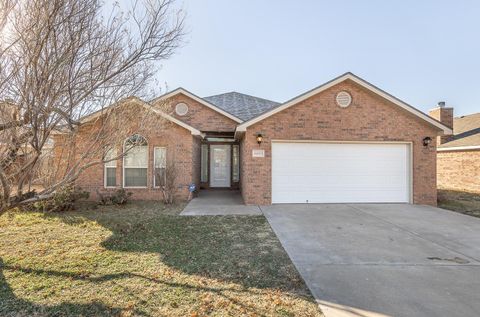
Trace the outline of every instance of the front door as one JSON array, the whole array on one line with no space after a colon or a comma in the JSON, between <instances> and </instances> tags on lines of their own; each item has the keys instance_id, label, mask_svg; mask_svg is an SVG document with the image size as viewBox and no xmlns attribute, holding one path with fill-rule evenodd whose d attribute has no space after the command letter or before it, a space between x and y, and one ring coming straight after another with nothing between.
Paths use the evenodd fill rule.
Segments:
<instances>
[{"instance_id":1,"label":"front door","mask_svg":"<svg viewBox=\"0 0 480 317\"><path fill-rule=\"evenodd\" d=\"M231 145L225 144L227 145L210 145L210 187L230 187L231 163Z\"/></svg>"}]
</instances>

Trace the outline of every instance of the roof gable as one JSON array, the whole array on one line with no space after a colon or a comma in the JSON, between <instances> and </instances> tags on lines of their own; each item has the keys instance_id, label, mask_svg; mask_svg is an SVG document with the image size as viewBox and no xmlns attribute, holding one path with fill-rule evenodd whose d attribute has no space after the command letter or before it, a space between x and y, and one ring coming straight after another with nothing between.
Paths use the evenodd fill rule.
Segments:
<instances>
[{"instance_id":1,"label":"roof gable","mask_svg":"<svg viewBox=\"0 0 480 317\"><path fill-rule=\"evenodd\" d=\"M351 73L346 73L326 83L304 93L252 119L241 124L237 128L236 132L242 132L246 131L246 128L281 111L301 102L317 94L346 80L350 80L372 92L389 101L401 108L411 113L426 122L442 131L445 134L451 134L452 130L438 121L432 118L428 115L380 89L357 76Z\"/></svg>"},{"instance_id":2,"label":"roof gable","mask_svg":"<svg viewBox=\"0 0 480 317\"><path fill-rule=\"evenodd\" d=\"M183 88L180 87L172 91L154 99L149 102L151 103L155 103L162 100L165 100L179 94L183 94L188 97L213 110L238 123L242 123L244 121L243 120L232 114L222 109L202 98L197 96Z\"/></svg>"}]
</instances>

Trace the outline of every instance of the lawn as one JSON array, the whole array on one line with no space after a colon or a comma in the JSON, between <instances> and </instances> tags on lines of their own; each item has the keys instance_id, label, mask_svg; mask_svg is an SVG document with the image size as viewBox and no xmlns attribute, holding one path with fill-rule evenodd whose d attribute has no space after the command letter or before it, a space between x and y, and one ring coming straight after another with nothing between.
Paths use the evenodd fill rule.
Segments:
<instances>
[{"instance_id":1,"label":"lawn","mask_svg":"<svg viewBox=\"0 0 480 317\"><path fill-rule=\"evenodd\" d=\"M314 300L264 217L242 216L178 217L181 206L166 207L160 203L142 202L120 207L105 206L64 213L9 213L0 217L0 316L243 316L322 316Z\"/></svg>"},{"instance_id":2,"label":"lawn","mask_svg":"<svg viewBox=\"0 0 480 317\"><path fill-rule=\"evenodd\" d=\"M476 217L480 217L480 194L448 190L438 190L438 207L458 212L472 216Z\"/></svg>"}]
</instances>

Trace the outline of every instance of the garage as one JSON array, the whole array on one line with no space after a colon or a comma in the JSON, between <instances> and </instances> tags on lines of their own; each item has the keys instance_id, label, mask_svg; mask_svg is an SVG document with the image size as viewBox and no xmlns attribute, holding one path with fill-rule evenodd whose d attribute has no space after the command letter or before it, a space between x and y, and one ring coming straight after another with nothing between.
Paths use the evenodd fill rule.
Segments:
<instances>
[{"instance_id":1,"label":"garage","mask_svg":"<svg viewBox=\"0 0 480 317\"><path fill-rule=\"evenodd\" d=\"M346 143L281 141L283 142L272 142L272 203L411 203L411 182L410 143Z\"/></svg>"}]
</instances>

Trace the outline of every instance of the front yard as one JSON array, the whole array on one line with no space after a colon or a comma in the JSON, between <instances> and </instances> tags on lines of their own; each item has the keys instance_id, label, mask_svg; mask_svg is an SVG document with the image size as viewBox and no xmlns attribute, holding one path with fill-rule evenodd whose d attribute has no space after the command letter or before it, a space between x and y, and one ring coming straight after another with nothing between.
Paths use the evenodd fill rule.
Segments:
<instances>
[{"instance_id":1,"label":"front yard","mask_svg":"<svg viewBox=\"0 0 480 317\"><path fill-rule=\"evenodd\" d=\"M455 191L449 190L442 190L438 189L438 207L458 212L472 216L476 217L480 217L480 194L476 194L472 193Z\"/></svg>"},{"instance_id":2,"label":"front yard","mask_svg":"<svg viewBox=\"0 0 480 317\"><path fill-rule=\"evenodd\" d=\"M159 203L132 203L124 207L100 207L65 213L10 213L0 217L0 316L7 316L240 316L322 316L314 300L267 222L263 216L251 217L218 216L212 217L178 217L179 207L166 207Z\"/></svg>"}]
</instances>

